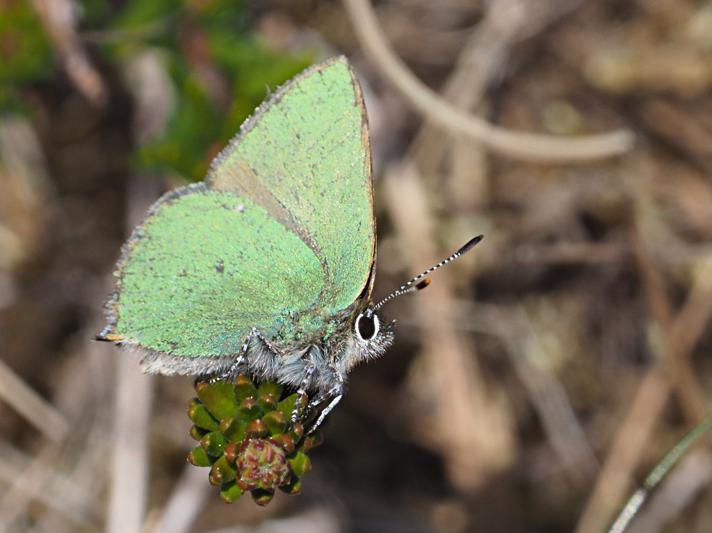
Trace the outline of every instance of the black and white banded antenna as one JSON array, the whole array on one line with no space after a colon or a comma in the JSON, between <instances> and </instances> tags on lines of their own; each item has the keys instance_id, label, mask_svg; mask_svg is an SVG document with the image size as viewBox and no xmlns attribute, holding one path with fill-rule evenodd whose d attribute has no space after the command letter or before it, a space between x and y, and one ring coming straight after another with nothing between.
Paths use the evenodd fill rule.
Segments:
<instances>
[{"instance_id":1,"label":"black and white banded antenna","mask_svg":"<svg viewBox=\"0 0 712 533\"><path fill-rule=\"evenodd\" d=\"M384 298L367 310L365 314L370 315L379 309L385 304L394 299L404 294L421 290L428 286L431 281L428 275L458 258L470 250L483 239L483 235L478 235L470 240L464 245L451 255L411 279L393 291Z\"/></svg>"}]
</instances>

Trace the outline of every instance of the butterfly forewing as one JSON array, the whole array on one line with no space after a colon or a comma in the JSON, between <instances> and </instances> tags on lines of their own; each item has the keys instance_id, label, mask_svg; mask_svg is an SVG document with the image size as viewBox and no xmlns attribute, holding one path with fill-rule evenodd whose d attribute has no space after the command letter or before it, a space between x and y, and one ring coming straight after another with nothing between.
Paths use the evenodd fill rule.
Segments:
<instances>
[{"instance_id":1,"label":"butterfly forewing","mask_svg":"<svg viewBox=\"0 0 712 533\"><path fill-rule=\"evenodd\" d=\"M324 270L326 288L320 302L326 311L334 313L350 306L362 293L367 283L375 253L375 235L369 142L365 108L357 79L344 58L336 58L311 68L284 86L244 125L240 134L214 162L207 181L211 188L244 192L265 208L299 236L318 256Z\"/></svg>"}]
</instances>

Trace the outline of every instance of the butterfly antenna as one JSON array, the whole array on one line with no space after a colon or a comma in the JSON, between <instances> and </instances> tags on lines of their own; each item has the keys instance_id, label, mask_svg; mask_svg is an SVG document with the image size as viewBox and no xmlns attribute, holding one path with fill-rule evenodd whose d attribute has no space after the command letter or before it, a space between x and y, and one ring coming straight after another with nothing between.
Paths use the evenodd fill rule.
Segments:
<instances>
[{"instance_id":1,"label":"butterfly antenna","mask_svg":"<svg viewBox=\"0 0 712 533\"><path fill-rule=\"evenodd\" d=\"M408 281L393 291L375 305L370 308L370 312L375 312L388 302L404 294L421 290L429 285L431 281L427 276L442 267L453 261L463 255L470 250L483 239L483 235L479 235L473 238L451 255L441 261Z\"/></svg>"}]
</instances>

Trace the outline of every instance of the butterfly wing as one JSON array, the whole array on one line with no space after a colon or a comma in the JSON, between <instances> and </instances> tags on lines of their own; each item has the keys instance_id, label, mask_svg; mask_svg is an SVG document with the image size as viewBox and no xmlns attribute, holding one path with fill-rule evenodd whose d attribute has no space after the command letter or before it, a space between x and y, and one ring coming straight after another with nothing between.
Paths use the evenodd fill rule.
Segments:
<instances>
[{"instance_id":1,"label":"butterfly wing","mask_svg":"<svg viewBox=\"0 0 712 533\"><path fill-rule=\"evenodd\" d=\"M154 205L145 221L137 227L126 245L117 273L117 290L109 303L110 323L103 337L144 348L150 353L182 358L225 357L238 353L251 328L256 327L271 337L298 336L292 316L314 305L323 291L323 274L318 258L300 238L277 221L262 207L235 194L209 190L203 183L170 192ZM171 363L169 358L153 358L160 364L151 370L167 373L193 373L190 362Z\"/></svg>"},{"instance_id":2,"label":"butterfly wing","mask_svg":"<svg viewBox=\"0 0 712 533\"><path fill-rule=\"evenodd\" d=\"M337 58L312 67L278 90L243 126L239 134L214 162L205 183L173 191L159 200L125 246L117 274L117 289L109 304L109 324L102 334L103 338L141 347L149 353L143 363L147 370L164 373L203 373L219 370L235 357L253 326L271 339L288 344L333 331L328 319L370 295L375 252L375 237L369 144L365 111L358 82L344 58Z\"/></svg>"},{"instance_id":3,"label":"butterfly wing","mask_svg":"<svg viewBox=\"0 0 712 533\"><path fill-rule=\"evenodd\" d=\"M345 58L337 57L310 68L278 90L243 126L239 134L216 159L206 180L210 189L230 191L251 198L302 239L319 259L324 275L324 288L318 303L325 314L334 314L351 306L358 298L369 297L371 273L375 258L375 234L370 149L366 113L359 84Z\"/></svg>"}]
</instances>

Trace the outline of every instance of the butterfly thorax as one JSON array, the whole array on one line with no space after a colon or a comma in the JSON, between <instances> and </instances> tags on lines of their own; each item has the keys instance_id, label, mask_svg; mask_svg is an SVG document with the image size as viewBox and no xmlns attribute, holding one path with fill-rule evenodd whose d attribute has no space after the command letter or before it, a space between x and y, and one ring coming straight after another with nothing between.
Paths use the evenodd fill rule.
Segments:
<instances>
[{"instance_id":1,"label":"butterfly thorax","mask_svg":"<svg viewBox=\"0 0 712 533\"><path fill-rule=\"evenodd\" d=\"M256 376L273 378L283 384L296 387L301 386L307 367L314 366L308 389L325 391L345 382L348 373L356 364L381 356L393 340L392 328L390 324L374 332L373 338L364 339L355 329L355 324L362 305L356 304L341 312L327 317L312 313L292 313L292 323L284 324L273 336L265 336L264 340L256 339L252 341L247 355L249 371ZM312 327L320 320L321 327L314 329L305 329L304 324Z\"/></svg>"},{"instance_id":2,"label":"butterfly thorax","mask_svg":"<svg viewBox=\"0 0 712 533\"><path fill-rule=\"evenodd\" d=\"M348 318L348 313L339 313L335 315L329 315L322 309L312 308L301 312L289 311L285 312L283 316L274 320L271 328L265 333L275 345L279 345L288 348L295 345L305 346L325 341L338 333L348 329L342 321Z\"/></svg>"}]
</instances>

